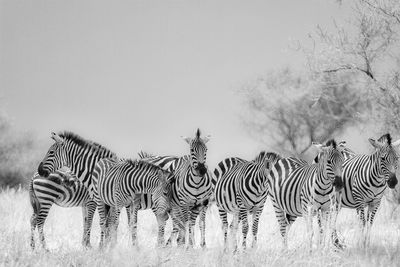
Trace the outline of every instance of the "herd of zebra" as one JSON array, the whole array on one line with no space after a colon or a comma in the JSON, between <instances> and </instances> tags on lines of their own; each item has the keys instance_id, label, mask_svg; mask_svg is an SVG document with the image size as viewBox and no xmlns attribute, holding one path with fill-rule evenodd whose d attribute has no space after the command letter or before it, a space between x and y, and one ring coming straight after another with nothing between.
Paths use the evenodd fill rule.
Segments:
<instances>
[{"instance_id":1,"label":"herd of zebra","mask_svg":"<svg viewBox=\"0 0 400 267\"><path fill-rule=\"evenodd\" d=\"M158 225L158 246L169 245L173 242L190 247L194 245L194 228L198 216L201 236L200 247L206 247L206 209L215 202L222 222L224 246L231 244L237 249L237 234L239 223L242 222L242 246L246 249L246 240L249 229L248 215L252 215L252 247L256 246L259 219L268 195L272 202L280 228L284 246L287 247L287 232L297 217L305 217L310 248L313 240L313 217L317 217L320 234L330 230L331 243L337 248L343 248L344 244L339 238L335 227L337 214L342 207L356 209L367 244L369 239L369 232L386 187L394 188L398 182L396 177L397 161L396 147L400 145L400 140L392 142L390 134L385 134L377 140L368 139L375 150L370 154L357 154L346 147L346 143L330 140L324 144L313 143L319 153L311 163L295 157L282 157L276 153L263 151L250 161L235 157L225 159L219 163L213 172L209 171L206 161L208 136L203 138L198 128L194 138L183 138L189 144L190 154L183 156L157 156L140 151L137 159L123 159L102 145L85 139L71 132L52 133L53 143L30 182L29 193L33 211L31 219L31 247L35 249L35 230L38 229L41 245L46 248L43 226L50 209L54 203L62 207L81 206L83 211L83 232L82 245L89 248L92 221L96 208L99 213L101 233L100 247L115 243L120 210L126 208L133 244L137 245L137 211L151 208L156 217ZM172 218L172 231L168 241L164 243L164 230L168 218ZM229 228L227 213L234 215ZM228 239L228 228L231 232ZM67 174L63 168L68 168Z\"/></svg>"}]
</instances>

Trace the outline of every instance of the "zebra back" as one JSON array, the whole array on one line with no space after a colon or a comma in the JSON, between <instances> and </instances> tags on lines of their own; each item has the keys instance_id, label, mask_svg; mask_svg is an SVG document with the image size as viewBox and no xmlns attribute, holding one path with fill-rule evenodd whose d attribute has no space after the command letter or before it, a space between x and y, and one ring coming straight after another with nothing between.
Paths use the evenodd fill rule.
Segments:
<instances>
[{"instance_id":1,"label":"zebra back","mask_svg":"<svg viewBox=\"0 0 400 267\"><path fill-rule=\"evenodd\" d=\"M110 158L117 159L116 154L103 146L97 143L83 139L82 137L70 132L63 132L59 134L52 133L52 138L56 141L49 149L45 157L40 164L38 168L38 172L41 176L46 177L52 173L64 167L68 167L75 176L88 188L90 188L92 172L96 163L103 158Z\"/></svg>"}]
</instances>

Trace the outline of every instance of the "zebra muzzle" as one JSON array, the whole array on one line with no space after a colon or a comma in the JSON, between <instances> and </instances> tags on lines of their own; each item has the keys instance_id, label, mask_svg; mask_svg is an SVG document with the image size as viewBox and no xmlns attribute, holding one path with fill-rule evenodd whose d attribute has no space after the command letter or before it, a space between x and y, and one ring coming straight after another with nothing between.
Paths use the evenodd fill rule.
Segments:
<instances>
[{"instance_id":1,"label":"zebra muzzle","mask_svg":"<svg viewBox=\"0 0 400 267\"><path fill-rule=\"evenodd\" d=\"M389 179L387 181L388 187L392 189L394 189L398 182L397 178L395 174L391 174Z\"/></svg>"},{"instance_id":2,"label":"zebra muzzle","mask_svg":"<svg viewBox=\"0 0 400 267\"><path fill-rule=\"evenodd\" d=\"M38 174L43 177L47 178L50 174L50 172L49 171L44 169L43 167L43 163L41 162L38 167Z\"/></svg>"},{"instance_id":3,"label":"zebra muzzle","mask_svg":"<svg viewBox=\"0 0 400 267\"><path fill-rule=\"evenodd\" d=\"M200 163L199 163L196 169L201 176L204 176L206 174L207 170L207 169L204 164Z\"/></svg>"},{"instance_id":4,"label":"zebra muzzle","mask_svg":"<svg viewBox=\"0 0 400 267\"><path fill-rule=\"evenodd\" d=\"M340 191L344 186L343 181L341 176L336 175L334 180L333 185L334 186L336 191Z\"/></svg>"}]
</instances>

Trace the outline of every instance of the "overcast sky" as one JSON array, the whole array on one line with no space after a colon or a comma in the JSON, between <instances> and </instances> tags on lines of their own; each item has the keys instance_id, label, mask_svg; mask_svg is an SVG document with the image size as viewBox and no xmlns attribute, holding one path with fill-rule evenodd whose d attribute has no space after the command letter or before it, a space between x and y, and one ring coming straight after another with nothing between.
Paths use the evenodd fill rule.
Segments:
<instances>
[{"instance_id":1,"label":"overcast sky","mask_svg":"<svg viewBox=\"0 0 400 267\"><path fill-rule=\"evenodd\" d=\"M173 154L180 155L188 153L188 146L181 140L180 135L193 136L198 126L206 134L212 135L209 146L208 158L213 164L228 156L240 156L252 159L264 147L252 140L241 124L240 115L244 110L237 90L242 85L270 70L287 66L303 67L305 62L301 53L289 49L292 40L306 40L308 33L314 31L316 24L325 25L331 24L333 18L340 18L349 11L330 0L222 1L62 1L0 0L0 101L1 109L9 115L18 129L33 131L39 138L50 144L50 131L71 130L86 138L102 143L122 156L133 156L140 148L158 154Z\"/></svg>"}]
</instances>

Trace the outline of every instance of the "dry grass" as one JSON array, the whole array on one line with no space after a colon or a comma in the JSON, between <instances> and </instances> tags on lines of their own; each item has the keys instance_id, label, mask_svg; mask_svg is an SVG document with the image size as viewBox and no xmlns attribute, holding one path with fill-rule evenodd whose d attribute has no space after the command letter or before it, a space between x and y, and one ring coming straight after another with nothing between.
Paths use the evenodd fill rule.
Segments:
<instances>
[{"instance_id":1,"label":"dry grass","mask_svg":"<svg viewBox=\"0 0 400 267\"><path fill-rule=\"evenodd\" d=\"M289 250L283 250L274 213L269 202L264 210L260 223L258 248L235 254L231 253L223 253L222 238L217 210L213 207L208 213L207 224L207 249L196 248L189 250L175 248L155 249L157 230L156 220L150 211L139 212L139 247L133 248L130 244L129 234L127 230L125 213L122 213L119 235L118 245L112 250L101 251L97 249L99 229L97 214L94 220L92 236L92 243L95 249L83 250L80 245L82 226L80 207L68 209L55 207L51 211L45 227L45 231L50 252L46 252L40 249L32 252L29 246L30 228L29 221L31 210L27 192L23 190L6 190L0 193L0 265L15 266L79 266L83 265L98 266L160 266L296 266L395 266L400 264L399 229L399 220L388 218L389 209L384 200L382 206L377 215L376 224L372 227L371 246L366 250L358 246L359 234L355 211L349 210L343 210L340 214L338 221L338 230L345 239L348 248L341 252L336 252L329 248L309 253L306 245L307 239L304 220L300 218L291 229L289 235ZM199 240L198 228L195 240ZM169 235L170 224L167 225Z\"/></svg>"}]
</instances>

